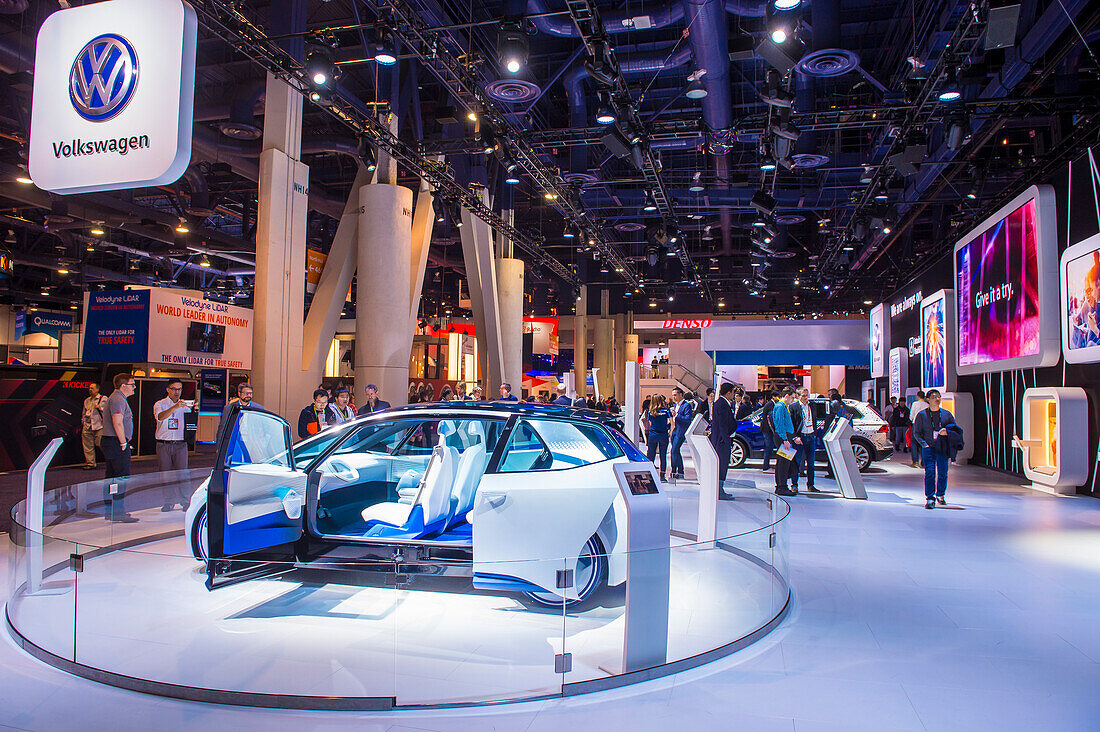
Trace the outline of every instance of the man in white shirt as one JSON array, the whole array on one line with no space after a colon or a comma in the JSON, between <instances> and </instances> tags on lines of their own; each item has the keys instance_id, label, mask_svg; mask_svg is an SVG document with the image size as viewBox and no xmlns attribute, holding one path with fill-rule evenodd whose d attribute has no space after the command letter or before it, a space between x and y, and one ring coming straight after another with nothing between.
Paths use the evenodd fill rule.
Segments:
<instances>
[{"instance_id":1,"label":"man in white shirt","mask_svg":"<svg viewBox=\"0 0 1100 732\"><path fill-rule=\"evenodd\" d=\"M171 379L167 385L167 396L153 404L153 411L156 422L156 450L161 472L187 470L188 450L184 435L184 419L183 415L191 411L191 405L181 399L183 384L179 379ZM190 498L183 490L185 482L182 478L174 476L165 487L164 505L161 510L165 512L171 511L177 502L182 510L186 510Z\"/></svg>"},{"instance_id":2,"label":"man in white shirt","mask_svg":"<svg viewBox=\"0 0 1100 732\"><path fill-rule=\"evenodd\" d=\"M812 407L809 403L810 392L806 387L799 390L798 401L793 404L790 409L793 424L796 435L794 442L797 453L794 464L795 468L793 475L794 491L798 490L799 462L806 471L807 487L808 492L820 492L814 487L816 452L815 420Z\"/></svg>"}]
</instances>

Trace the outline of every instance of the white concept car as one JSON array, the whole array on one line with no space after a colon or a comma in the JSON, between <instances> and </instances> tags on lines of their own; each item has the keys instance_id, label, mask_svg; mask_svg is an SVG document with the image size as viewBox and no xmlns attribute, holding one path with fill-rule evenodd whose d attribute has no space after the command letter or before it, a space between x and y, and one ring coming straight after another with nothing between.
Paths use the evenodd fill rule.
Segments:
<instances>
[{"instance_id":1,"label":"white concept car","mask_svg":"<svg viewBox=\"0 0 1100 732\"><path fill-rule=\"evenodd\" d=\"M323 569L469 576L475 588L523 593L532 603L558 607L585 604L604 587L625 581L625 509L612 466L618 462L648 462L621 432L612 414L547 405L453 402L410 406L362 417L291 445L290 425L277 415L258 409L233 407L219 435L217 459L211 477L195 492L186 515L187 533L195 557L207 563L207 588L309 566Z\"/></svg>"}]
</instances>

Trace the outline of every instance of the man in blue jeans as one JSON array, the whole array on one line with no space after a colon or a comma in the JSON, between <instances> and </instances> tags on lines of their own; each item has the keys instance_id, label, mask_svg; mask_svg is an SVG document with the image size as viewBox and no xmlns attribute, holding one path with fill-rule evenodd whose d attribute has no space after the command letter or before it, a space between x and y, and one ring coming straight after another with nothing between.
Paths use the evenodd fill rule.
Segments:
<instances>
[{"instance_id":1,"label":"man in blue jeans","mask_svg":"<svg viewBox=\"0 0 1100 732\"><path fill-rule=\"evenodd\" d=\"M693 409L691 404L684 399L684 391L676 386L672 391L673 403L672 411L673 419L673 430L671 440L671 473L673 478L684 478L684 466L681 449L686 438L686 432L690 425L693 418Z\"/></svg>"},{"instance_id":2,"label":"man in blue jeans","mask_svg":"<svg viewBox=\"0 0 1100 732\"><path fill-rule=\"evenodd\" d=\"M926 509L931 509L938 505L946 505L945 496L949 462L949 446L948 435L949 429L958 429L951 411L941 408L941 393L933 388L926 395L927 407L918 413L913 423L912 438L914 446L920 445L925 475L924 481L925 485Z\"/></svg>"},{"instance_id":3,"label":"man in blue jeans","mask_svg":"<svg viewBox=\"0 0 1100 732\"><path fill-rule=\"evenodd\" d=\"M770 470L771 460L775 455L778 446L772 419L779 397L778 392L770 389L763 407L760 428L765 443L762 473Z\"/></svg>"}]
</instances>

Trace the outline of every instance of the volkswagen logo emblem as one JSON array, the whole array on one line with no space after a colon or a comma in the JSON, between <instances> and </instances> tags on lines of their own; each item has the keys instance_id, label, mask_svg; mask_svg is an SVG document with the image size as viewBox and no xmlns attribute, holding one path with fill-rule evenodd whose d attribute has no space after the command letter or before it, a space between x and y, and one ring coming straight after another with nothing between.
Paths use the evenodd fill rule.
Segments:
<instances>
[{"instance_id":1,"label":"volkswagen logo emblem","mask_svg":"<svg viewBox=\"0 0 1100 732\"><path fill-rule=\"evenodd\" d=\"M121 112L133 95L138 79L138 61L134 49L126 39L116 34L103 34L88 42L76 57L70 72L69 96L75 111L82 117L90 121L99 122L111 119Z\"/></svg>"}]
</instances>

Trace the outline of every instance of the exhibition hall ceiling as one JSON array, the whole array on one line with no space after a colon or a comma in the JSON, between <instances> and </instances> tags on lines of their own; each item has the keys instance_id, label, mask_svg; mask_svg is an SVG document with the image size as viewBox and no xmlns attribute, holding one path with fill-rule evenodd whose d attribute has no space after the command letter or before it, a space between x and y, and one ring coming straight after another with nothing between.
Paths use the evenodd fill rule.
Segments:
<instances>
[{"instance_id":1,"label":"exhibition hall ceiling","mask_svg":"<svg viewBox=\"0 0 1100 732\"><path fill-rule=\"evenodd\" d=\"M385 148L399 148L398 182L416 188L428 163L441 181L422 316L461 316L465 289L458 212L464 192L486 187L496 213L512 209L533 314L572 313L578 284L588 284L590 308L599 310L598 288L610 288L612 309L682 313L853 313L865 310L950 251L962 234L1100 137L1099 62L1086 43L1100 34L1100 6L1083 0L964 2L953 0L670 0L615 3L592 0L412 0L398 3L363 0L192 0L199 22L191 164L180 181L151 188L57 196L26 183L35 36L47 16L69 2L10 0L0 10L0 246L17 266L0 284L0 303L61 309L78 306L83 291L132 283L185 287L250 307L255 264L258 171L268 69L303 80L306 97L302 156L310 171L309 247L326 253L358 166ZM397 140L386 140L366 117L387 111L397 116Z\"/></svg>"}]
</instances>

